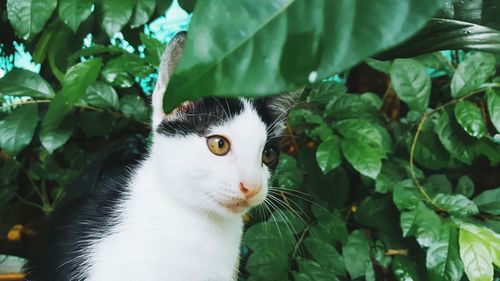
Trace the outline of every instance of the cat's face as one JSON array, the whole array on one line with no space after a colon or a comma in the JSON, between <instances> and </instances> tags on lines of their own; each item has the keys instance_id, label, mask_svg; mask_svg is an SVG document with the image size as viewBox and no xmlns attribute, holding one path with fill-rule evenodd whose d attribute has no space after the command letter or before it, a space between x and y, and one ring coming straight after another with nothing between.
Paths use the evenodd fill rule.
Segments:
<instances>
[{"instance_id":1,"label":"cat's face","mask_svg":"<svg viewBox=\"0 0 500 281\"><path fill-rule=\"evenodd\" d=\"M272 111L268 100L253 101L242 99L208 98L204 100L192 103L162 121L155 130L152 153L154 156L156 173L161 181L165 182L165 190L171 198L200 210L220 214L225 216L238 215L263 202L267 194L269 178L278 161L278 148L277 143L283 124Z\"/></svg>"},{"instance_id":2,"label":"cat's face","mask_svg":"<svg viewBox=\"0 0 500 281\"><path fill-rule=\"evenodd\" d=\"M179 202L206 212L215 213L226 216L240 215L250 208L263 202L267 194L269 178L278 161L278 142L284 126L284 119L293 95L254 100L244 99L209 98L193 102L185 103L172 113L164 114L162 106L162 99L169 80L182 54L185 34L174 36L163 57L158 80L153 96L153 145L151 153L157 181L164 184L167 195Z\"/></svg>"}]
</instances>

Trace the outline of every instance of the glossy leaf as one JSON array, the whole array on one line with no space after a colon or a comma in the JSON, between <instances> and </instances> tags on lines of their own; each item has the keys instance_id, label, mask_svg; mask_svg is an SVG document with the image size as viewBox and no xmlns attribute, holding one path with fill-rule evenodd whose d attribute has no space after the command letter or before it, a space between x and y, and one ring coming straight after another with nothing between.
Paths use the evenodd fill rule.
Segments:
<instances>
[{"instance_id":1,"label":"glossy leaf","mask_svg":"<svg viewBox=\"0 0 500 281\"><path fill-rule=\"evenodd\" d=\"M63 86L61 94L63 95L65 100L70 106L75 104L84 98L87 87L95 81L101 68L101 64L102 60L100 59L93 59L82 62L75 65L69 68L66 73L64 79Z\"/></svg>"},{"instance_id":2,"label":"glossy leaf","mask_svg":"<svg viewBox=\"0 0 500 281\"><path fill-rule=\"evenodd\" d=\"M276 280L283 277L287 275L288 265L288 259L287 255L280 252L270 250L262 249L262 250L254 252L249 258L246 264L247 271L251 273L254 278L257 278L257 280Z\"/></svg>"},{"instance_id":3,"label":"glossy leaf","mask_svg":"<svg viewBox=\"0 0 500 281\"><path fill-rule=\"evenodd\" d=\"M144 103L144 102L139 96L135 95L125 95L120 101L120 111L126 116L132 117L138 120L142 120L144 121L148 119L148 109Z\"/></svg>"},{"instance_id":4,"label":"glossy leaf","mask_svg":"<svg viewBox=\"0 0 500 281\"><path fill-rule=\"evenodd\" d=\"M101 10L102 18L100 22L102 29L106 32L109 37L113 36L122 29L122 28L131 18L135 2L136 1L130 0L101 0Z\"/></svg>"},{"instance_id":5,"label":"glossy leaf","mask_svg":"<svg viewBox=\"0 0 500 281\"><path fill-rule=\"evenodd\" d=\"M480 108L473 103L465 100L456 104L455 109L455 115L458 122L466 132L470 135L474 137L479 138L483 137L487 132L486 124L483 118L483 116Z\"/></svg>"},{"instance_id":6,"label":"glossy leaf","mask_svg":"<svg viewBox=\"0 0 500 281\"><path fill-rule=\"evenodd\" d=\"M0 79L0 95L19 96L29 96L33 98L49 99L53 97L54 93L50 85L38 74L27 70L21 69L16 68L7 73L4 77Z\"/></svg>"},{"instance_id":7,"label":"glossy leaf","mask_svg":"<svg viewBox=\"0 0 500 281\"><path fill-rule=\"evenodd\" d=\"M462 195L458 194L448 195L450 194L438 194L433 199L434 203L442 209L452 214L462 216L468 216L475 215L479 213L478 207L470 200L466 197Z\"/></svg>"},{"instance_id":8,"label":"glossy leaf","mask_svg":"<svg viewBox=\"0 0 500 281\"><path fill-rule=\"evenodd\" d=\"M299 267L300 273L294 273L294 281L340 281L336 276L336 272L327 268L322 267L319 263L310 260L298 259L297 262Z\"/></svg>"},{"instance_id":9,"label":"glossy leaf","mask_svg":"<svg viewBox=\"0 0 500 281\"><path fill-rule=\"evenodd\" d=\"M393 267L393 271L395 276L398 281L417 281L421 280L418 273L416 264L407 257L403 256L398 256L394 258Z\"/></svg>"},{"instance_id":10,"label":"glossy leaf","mask_svg":"<svg viewBox=\"0 0 500 281\"><path fill-rule=\"evenodd\" d=\"M359 172L364 175L373 179L376 179L381 170L382 166L382 154L380 151L380 149L374 148L365 143L358 140L347 139L343 139L341 145L342 150L343 154L349 163Z\"/></svg>"},{"instance_id":11,"label":"glossy leaf","mask_svg":"<svg viewBox=\"0 0 500 281\"><path fill-rule=\"evenodd\" d=\"M344 120L336 123L335 126L344 137L353 140L366 143L375 147L382 147L383 138L381 132L375 128L372 123L366 120L358 119L350 119L348 120Z\"/></svg>"},{"instance_id":12,"label":"glossy leaf","mask_svg":"<svg viewBox=\"0 0 500 281\"><path fill-rule=\"evenodd\" d=\"M430 281L459 281L463 275L464 269L459 253L458 240L458 231L448 224L442 228L439 240L431 245L427 251L426 262L426 266L429 271Z\"/></svg>"},{"instance_id":13,"label":"glossy leaf","mask_svg":"<svg viewBox=\"0 0 500 281\"><path fill-rule=\"evenodd\" d=\"M461 176L459 179L455 188L455 192L463 195L470 198L474 193L475 189L475 185L471 178L467 176Z\"/></svg>"},{"instance_id":14,"label":"glossy leaf","mask_svg":"<svg viewBox=\"0 0 500 281\"><path fill-rule=\"evenodd\" d=\"M458 98L468 94L474 91L492 75L495 68L496 59L492 54L484 53L476 53L462 61L457 68L453 76L451 83L451 93L453 98Z\"/></svg>"},{"instance_id":15,"label":"glossy leaf","mask_svg":"<svg viewBox=\"0 0 500 281\"><path fill-rule=\"evenodd\" d=\"M81 23L87 19L91 14L93 12L94 0L59 0L58 11L59 18L73 30L73 32L76 32Z\"/></svg>"},{"instance_id":16,"label":"glossy leaf","mask_svg":"<svg viewBox=\"0 0 500 281\"><path fill-rule=\"evenodd\" d=\"M405 180L397 183L394 187L393 196L393 200L399 210L410 210L414 209L419 206L420 203L424 198L417 186L413 182L412 180Z\"/></svg>"},{"instance_id":17,"label":"glossy leaf","mask_svg":"<svg viewBox=\"0 0 500 281\"><path fill-rule=\"evenodd\" d=\"M6 117L0 121L0 147L7 153L12 156L16 156L19 152L31 142L36 127L39 119L38 116L38 108L36 104L29 105L25 105L15 110Z\"/></svg>"},{"instance_id":18,"label":"glossy leaf","mask_svg":"<svg viewBox=\"0 0 500 281\"><path fill-rule=\"evenodd\" d=\"M60 93L53 99L49 105L49 108L42 122L40 132L40 140L44 148L50 153L65 144L71 136L74 130L76 125L72 117L72 109L66 101L64 96Z\"/></svg>"},{"instance_id":19,"label":"glossy leaf","mask_svg":"<svg viewBox=\"0 0 500 281\"><path fill-rule=\"evenodd\" d=\"M85 101L91 105L104 108L111 108L117 110L119 107L119 103L118 96L114 88L102 82L96 82L88 87L86 91Z\"/></svg>"},{"instance_id":20,"label":"glossy leaf","mask_svg":"<svg viewBox=\"0 0 500 281\"><path fill-rule=\"evenodd\" d=\"M316 154L316 158L319 166L324 173L326 173L334 169L340 165L342 160L341 156L340 145L340 139L336 136L332 136L331 138L321 143L318 148Z\"/></svg>"},{"instance_id":21,"label":"glossy leaf","mask_svg":"<svg viewBox=\"0 0 500 281\"><path fill-rule=\"evenodd\" d=\"M254 225L247 230L244 235L243 238L244 243L251 249L257 252L265 249L286 254L292 251L295 245L295 241L292 234L285 223L271 222L263 222Z\"/></svg>"},{"instance_id":22,"label":"glossy leaf","mask_svg":"<svg viewBox=\"0 0 500 281\"><path fill-rule=\"evenodd\" d=\"M489 89L487 92L487 100L488 110L490 117L492 123L498 132L500 133L500 91L497 89Z\"/></svg>"},{"instance_id":23,"label":"glossy leaf","mask_svg":"<svg viewBox=\"0 0 500 281\"><path fill-rule=\"evenodd\" d=\"M439 240L439 236L441 228L441 222L439 216L433 211L428 208L421 202L418 207L411 211L401 213L401 228L403 232L403 237L411 236L415 236L419 244L423 247L428 247L435 243Z\"/></svg>"},{"instance_id":24,"label":"glossy leaf","mask_svg":"<svg viewBox=\"0 0 500 281\"><path fill-rule=\"evenodd\" d=\"M57 0L8 0L6 5L8 18L12 26L15 30L18 36L26 40L33 37L42 30L55 9L57 5Z\"/></svg>"},{"instance_id":25,"label":"glossy leaf","mask_svg":"<svg viewBox=\"0 0 500 281\"><path fill-rule=\"evenodd\" d=\"M465 271L470 281L489 281L493 280L493 271L492 258L488 248L484 241L477 236L477 233L472 232L462 227L460 230L459 242L460 248L460 256L463 262Z\"/></svg>"},{"instance_id":26,"label":"glossy leaf","mask_svg":"<svg viewBox=\"0 0 500 281\"><path fill-rule=\"evenodd\" d=\"M142 43L145 47L146 56L146 60L151 64L155 66L159 66L160 65L161 57L164 51L166 46L155 38L152 38L142 33L140 35L140 39Z\"/></svg>"},{"instance_id":27,"label":"glossy leaf","mask_svg":"<svg viewBox=\"0 0 500 281\"><path fill-rule=\"evenodd\" d=\"M437 10L441 5L441 1L427 0L418 3L411 1L363 1L362 5L351 1L316 1L314 5L304 0L268 1L259 6L259 13L254 12L254 1L224 1L217 6L205 1L198 2L183 57L169 86L169 90L164 99L165 112L169 112L182 101L188 99L195 99L210 95L223 96L261 96L278 93L297 88L307 83L325 78L339 72L384 49L394 45L406 39L421 27ZM393 15L390 22L384 17L373 17L379 14ZM220 23L230 22L232 24L219 29ZM330 34L326 38L320 34ZM314 21L310 19L326 19ZM341 29L337 26L347 27Z\"/></svg>"},{"instance_id":28,"label":"glossy leaf","mask_svg":"<svg viewBox=\"0 0 500 281\"><path fill-rule=\"evenodd\" d=\"M305 247L312 256L322 267L330 270L339 276L346 276L346 268L343 257L338 252L334 247L327 243L320 240L315 239L311 238L307 238L304 242Z\"/></svg>"},{"instance_id":29,"label":"glossy leaf","mask_svg":"<svg viewBox=\"0 0 500 281\"><path fill-rule=\"evenodd\" d=\"M345 264L347 270L351 278L354 279L365 275L366 268L371 265L369 256L370 248L369 242L362 230L354 230L348 237L347 243L343 246L342 251L344 256Z\"/></svg>"},{"instance_id":30,"label":"glossy leaf","mask_svg":"<svg viewBox=\"0 0 500 281\"><path fill-rule=\"evenodd\" d=\"M290 189L298 189L302 186L303 182L303 178L302 173L297 166L296 160L292 157L286 154L282 154L275 173L274 175L278 182L279 187Z\"/></svg>"},{"instance_id":31,"label":"glossy leaf","mask_svg":"<svg viewBox=\"0 0 500 281\"><path fill-rule=\"evenodd\" d=\"M408 105L411 110L424 111L428 106L431 90L431 79L424 66L418 61L411 59L398 59L394 61L391 70L391 77L392 85L398 96L402 100Z\"/></svg>"},{"instance_id":32,"label":"glossy leaf","mask_svg":"<svg viewBox=\"0 0 500 281\"><path fill-rule=\"evenodd\" d=\"M122 88L127 88L131 87L134 83L134 79L129 73L124 63L124 55L116 58L109 60L104 67L101 73L103 80L114 86Z\"/></svg>"},{"instance_id":33,"label":"glossy leaf","mask_svg":"<svg viewBox=\"0 0 500 281\"><path fill-rule=\"evenodd\" d=\"M147 23L154 11L155 10L156 2L155 0L142 0L140 1L136 1L134 9L133 14L129 23L132 28L135 28Z\"/></svg>"},{"instance_id":34,"label":"glossy leaf","mask_svg":"<svg viewBox=\"0 0 500 281\"><path fill-rule=\"evenodd\" d=\"M487 190L483 192L473 199L474 202L482 212L488 213L496 216L500 215L500 187L491 190Z\"/></svg>"},{"instance_id":35,"label":"glossy leaf","mask_svg":"<svg viewBox=\"0 0 500 281\"><path fill-rule=\"evenodd\" d=\"M344 242L346 241L348 234L347 228L345 223L340 216L340 214L336 212L331 213L319 207L313 207L313 212L316 218L317 218L318 224L311 228L311 232L313 233L313 237L329 243Z\"/></svg>"}]
</instances>

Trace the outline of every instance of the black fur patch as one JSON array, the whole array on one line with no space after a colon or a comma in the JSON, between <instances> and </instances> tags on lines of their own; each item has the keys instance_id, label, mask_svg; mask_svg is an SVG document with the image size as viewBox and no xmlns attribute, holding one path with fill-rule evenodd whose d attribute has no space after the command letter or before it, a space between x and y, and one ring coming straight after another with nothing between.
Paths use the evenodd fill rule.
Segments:
<instances>
[{"instance_id":1,"label":"black fur patch","mask_svg":"<svg viewBox=\"0 0 500 281\"><path fill-rule=\"evenodd\" d=\"M184 136L190 134L195 134L201 136L205 136L211 127L223 124L238 115L243 111L244 105L239 99L223 98L214 98L206 98L198 101L192 102L179 108L177 115L170 120L163 120L157 128L156 131L161 134L168 136Z\"/></svg>"}]
</instances>

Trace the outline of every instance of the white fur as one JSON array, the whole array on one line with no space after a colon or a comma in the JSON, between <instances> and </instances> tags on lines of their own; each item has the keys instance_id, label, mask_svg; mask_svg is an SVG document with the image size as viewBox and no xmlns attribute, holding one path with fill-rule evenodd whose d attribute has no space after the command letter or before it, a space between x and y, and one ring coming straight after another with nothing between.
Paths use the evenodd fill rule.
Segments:
<instances>
[{"instance_id":1,"label":"white fur","mask_svg":"<svg viewBox=\"0 0 500 281\"><path fill-rule=\"evenodd\" d=\"M181 281L225 281L234 280L239 262L239 250L243 224L241 216L244 211L236 214L220 206L217 202L228 202L237 198L245 198L239 188L240 182L247 186L262 185L262 191L249 202L252 206L261 203L267 194L267 185L270 173L266 166L262 165L261 154L266 142L266 127L252 107L246 101L243 113L221 126L213 128L211 134L225 136L230 142L230 152L224 156L217 156L209 151L205 138L194 135L183 137L167 137L154 132L152 149L150 155L136 172L129 185L129 194L121 205L118 214L121 219L117 225L113 227L110 235L94 242L90 253L88 281L158 280Z\"/></svg>"}]
</instances>

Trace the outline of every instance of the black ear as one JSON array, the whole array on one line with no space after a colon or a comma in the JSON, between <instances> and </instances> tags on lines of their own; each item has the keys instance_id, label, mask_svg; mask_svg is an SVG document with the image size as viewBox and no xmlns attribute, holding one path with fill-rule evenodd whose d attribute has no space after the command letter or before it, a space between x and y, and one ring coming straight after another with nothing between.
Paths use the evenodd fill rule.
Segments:
<instances>
[{"instance_id":1,"label":"black ear","mask_svg":"<svg viewBox=\"0 0 500 281\"><path fill-rule=\"evenodd\" d=\"M271 97L264 98L260 99L261 104L264 102L267 113L264 115L267 115L270 121L265 123L269 123L268 126L269 133L271 137L279 137L283 134L285 127L285 122L288 115L289 110L293 108L296 104L304 88L301 88L296 90Z\"/></svg>"},{"instance_id":2,"label":"black ear","mask_svg":"<svg viewBox=\"0 0 500 281\"><path fill-rule=\"evenodd\" d=\"M158 78L152 98L152 105L153 109L152 118L152 125L153 129L157 127L161 122L164 118L165 114L163 110L163 97L169 81L175 69L178 64L183 53L186 36L187 32L180 32L171 39L162 56L160 66Z\"/></svg>"}]
</instances>

